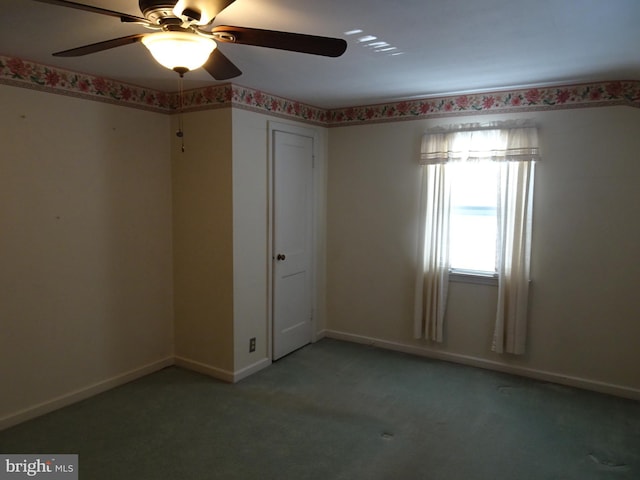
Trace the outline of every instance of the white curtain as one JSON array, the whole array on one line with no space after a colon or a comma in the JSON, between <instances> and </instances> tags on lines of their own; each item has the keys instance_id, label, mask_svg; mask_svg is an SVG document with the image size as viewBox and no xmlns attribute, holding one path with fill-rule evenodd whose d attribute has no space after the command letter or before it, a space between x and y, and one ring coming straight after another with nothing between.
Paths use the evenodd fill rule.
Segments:
<instances>
[{"instance_id":1,"label":"white curtain","mask_svg":"<svg viewBox=\"0 0 640 480\"><path fill-rule=\"evenodd\" d=\"M492 350L498 353L522 354L525 352L530 264L532 204L533 194L534 162L506 162L500 170L498 217L498 301Z\"/></svg>"},{"instance_id":2,"label":"white curtain","mask_svg":"<svg viewBox=\"0 0 640 480\"><path fill-rule=\"evenodd\" d=\"M443 328L448 286L449 268L449 243L450 187L445 172L445 164L436 164L422 166L422 184L420 198L419 214L418 267L416 283L414 329L414 337L427 339L439 342L443 341Z\"/></svg>"},{"instance_id":3,"label":"white curtain","mask_svg":"<svg viewBox=\"0 0 640 480\"><path fill-rule=\"evenodd\" d=\"M529 126L474 128L458 127L427 133L423 138L420 161L423 171L423 184L421 194L420 230L414 323L414 337L442 341L443 323L446 305L449 264L448 258L449 242L449 187L446 171L446 163L487 160L501 162L498 217L498 271L499 283L498 301L492 349L499 353L523 354L525 349L529 278L534 161L539 159L537 129Z\"/></svg>"}]
</instances>

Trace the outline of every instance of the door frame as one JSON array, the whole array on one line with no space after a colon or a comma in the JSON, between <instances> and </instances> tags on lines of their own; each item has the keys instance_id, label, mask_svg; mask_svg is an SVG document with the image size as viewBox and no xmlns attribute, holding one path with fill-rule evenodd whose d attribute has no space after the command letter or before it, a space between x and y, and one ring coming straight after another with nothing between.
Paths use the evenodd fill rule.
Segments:
<instances>
[{"instance_id":1,"label":"door frame","mask_svg":"<svg viewBox=\"0 0 640 480\"><path fill-rule=\"evenodd\" d=\"M324 160L320 143L320 135L317 128L301 126L284 122L268 121L267 207L267 223L268 227L267 244L267 334L268 343L267 354L269 359L273 361L273 304L274 286L273 272L274 207L274 132L282 132L313 138L312 196L311 213L312 217L311 228L310 290L312 311L311 320L311 339L312 343L318 340L318 272L319 268L318 234L321 230L319 211L323 210L324 198L322 184L324 177Z\"/></svg>"}]
</instances>

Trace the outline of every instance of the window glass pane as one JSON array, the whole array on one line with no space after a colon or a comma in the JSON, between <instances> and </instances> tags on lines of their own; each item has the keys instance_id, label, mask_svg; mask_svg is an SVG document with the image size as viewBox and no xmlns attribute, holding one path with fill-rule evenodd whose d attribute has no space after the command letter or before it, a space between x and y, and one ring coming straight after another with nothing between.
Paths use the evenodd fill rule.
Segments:
<instances>
[{"instance_id":1,"label":"window glass pane","mask_svg":"<svg viewBox=\"0 0 640 480\"><path fill-rule=\"evenodd\" d=\"M466 163L462 162L449 164L452 181L451 186L450 259L452 269L479 271L494 273L496 269L497 202L497 185L499 165L495 162L480 162Z\"/></svg>"}]
</instances>

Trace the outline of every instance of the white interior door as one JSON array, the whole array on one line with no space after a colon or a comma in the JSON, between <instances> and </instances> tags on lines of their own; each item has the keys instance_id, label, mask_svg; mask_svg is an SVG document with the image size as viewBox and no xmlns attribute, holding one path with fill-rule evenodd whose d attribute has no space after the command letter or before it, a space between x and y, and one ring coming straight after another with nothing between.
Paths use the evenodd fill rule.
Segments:
<instances>
[{"instance_id":1,"label":"white interior door","mask_svg":"<svg viewBox=\"0 0 640 480\"><path fill-rule=\"evenodd\" d=\"M311 342L312 336L312 235L313 163L313 138L286 132L273 130L273 250L272 254L273 268L273 359L275 360Z\"/></svg>"}]
</instances>

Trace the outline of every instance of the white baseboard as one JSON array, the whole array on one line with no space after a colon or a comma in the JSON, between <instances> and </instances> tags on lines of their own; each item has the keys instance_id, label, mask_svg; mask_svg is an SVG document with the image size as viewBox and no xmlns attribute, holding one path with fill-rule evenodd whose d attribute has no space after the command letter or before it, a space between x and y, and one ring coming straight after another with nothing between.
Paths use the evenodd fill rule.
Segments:
<instances>
[{"instance_id":1,"label":"white baseboard","mask_svg":"<svg viewBox=\"0 0 640 480\"><path fill-rule=\"evenodd\" d=\"M271 359L266 357L240 370L234 372L234 383L239 381L267 367L272 363Z\"/></svg>"},{"instance_id":2,"label":"white baseboard","mask_svg":"<svg viewBox=\"0 0 640 480\"><path fill-rule=\"evenodd\" d=\"M190 359L182 357L175 357L175 365L183 368L207 375L212 377L232 384L234 380L234 372L219 368Z\"/></svg>"},{"instance_id":3,"label":"white baseboard","mask_svg":"<svg viewBox=\"0 0 640 480\"><path fill-rule=\"evenodd\" d=\"M158 361L83 388L0 418L0 431L26 421L65 407L150 374L169 366L175 365L204 374L229 383L235 383L267 367L272 363L270 359L264 358L240 370L232 372L214 367L192 360L181 357L168 357Z\"/></svg>"},{"instance_id":4,"label":"white baseboard","mask_svg":"<svg viewBox=\"0 0 640 480\"><path fill-rule=\"evenodd\" d=\"M264 358L240 370L234 372L216 367L197 361L182 357L175 357L175 364L180 367L210 376L219 380L229 383L235 383L252 374L267 367L271 364L271 360L267 358Z\"/></svg>"},{"instance_id":5,"label":"white baseboard","mask_svg":"<svg viewBox=\"0 0 640 480\"><path fill-rule=\"evenodd\" d=\"M314 343L324 338L325 338L327 331L325 328L314 333L312 341L312 343Z\"/></svg>"},{"instance_id":6,"label":"white baseboard","mask_svg":"<svg viewBox=\"0 0 640 480\"><path fill-rule=\"evenodd\" d=\"M168 357L163 359L94 384L22 410L4 417L0 418L0 430L2 430L72 404L132 381L174 364L174 357Z\"/></svg>"},{"instance_id":7,"label":"white baseboard","mask_svg":"<svg viewBox=\"0 0 640 480\"><path fill-rule=\"evenodd\" d=\"M547 371L505 364L481 358L436 350L424 347L388 341L376 338L332 330L325 330L324 335L329 338L374 346L382 348L440 360L512 374L544 381L598 392L636 400L640 400L640 389L634 388Z\"/></svg>"},{"instance_id":8,"label":"white baseboard","mask_svg":"<svg viewBox=\"0 0 640 480\"><path fill-rule=\"evenodd\" d=\"M315 336L317 341L325 337L340 340L369 345L410 354L467 365L569 386L581 388L607 394L633 399L640 400L640 390L633 388L588 379L535 369L510 365L476 357L440 351L428 348L332 330L321 330ZM142 377L169 366L175 365L207 375L229 383L235 383L267 367L273 362L268 358L264 358L240 370L233 372L208 365L182 357L169 357L58 397L0 418L0 430L2 430L80 401Z\"/></svg>"}]
</instances>

